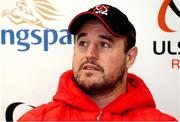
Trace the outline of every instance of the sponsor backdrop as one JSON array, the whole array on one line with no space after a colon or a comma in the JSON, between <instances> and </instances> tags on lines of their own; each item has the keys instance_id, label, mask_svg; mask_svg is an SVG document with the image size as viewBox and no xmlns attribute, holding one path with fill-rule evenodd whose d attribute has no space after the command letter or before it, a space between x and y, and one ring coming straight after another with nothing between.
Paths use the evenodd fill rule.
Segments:
<instances>
[{"instance_id":1,"label":"sponsor backdrop","mask_svg":"<svg viewBox=\"0 0 180 122\"><path fill-rule=\"evenodd\" d=\"M180 120L180 0L130 0L50 0L1 0L0 3L0 80L0 121L16 120L25 112L33 107L46 103L52 100L52 97L55 93L57 88L59 77L66 70L71 69L71 65L73 52L73 37L68 33L67 28L70 21L76 14L89 8L101 3L107 3L117 7L125 13L136 27L137 31L137 45L139 49L139 53L136 62L130 70L130 72L134 73L143 78L153 95L158 108L162 111L172 115Z\"/></svg>"}]
</instances>

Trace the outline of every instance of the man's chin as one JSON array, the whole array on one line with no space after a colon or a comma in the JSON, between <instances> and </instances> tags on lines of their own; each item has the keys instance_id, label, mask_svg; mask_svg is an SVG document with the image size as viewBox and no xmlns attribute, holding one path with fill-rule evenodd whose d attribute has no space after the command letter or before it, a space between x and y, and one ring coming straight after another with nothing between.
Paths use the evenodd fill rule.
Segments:
<instances>
[{"instance_id":1,"label":"man's chin","mask_svg":"<svg viewBox=\"0 0 180 122\"><path fill-rule=\"evenodd\" d=\"M89 87L96 84L101 84L102 81L100 80L101 78L96 75L86 76L86 75L79 78L80 83L79 84L86 86L84 87Z\"/></svg>"},{"instance_id":2,"label":"man's chin","mask_svg":"<svg viewBox=\"0 0 180 122\"><path fill-rule=\"evenodd\" d=\"M80 85L82 85L87 88L93 85L97 84L101 84L103 77L102 73L100 72L98 72L94 71L96 72L92 71L85 71L81 70L81 71L76 74L78 75L75 75L76 82Z\"/></svg>"}]
</instances>

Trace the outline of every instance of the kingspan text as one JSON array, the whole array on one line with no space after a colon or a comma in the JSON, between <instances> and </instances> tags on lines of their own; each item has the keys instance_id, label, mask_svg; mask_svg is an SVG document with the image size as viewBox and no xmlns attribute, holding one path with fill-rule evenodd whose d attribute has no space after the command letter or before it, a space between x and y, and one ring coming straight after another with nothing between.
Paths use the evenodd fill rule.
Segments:
<instances>
[{"instance_id":1,"label":"kingspan text","mask_svg":"<svg viewBox=\"0 0 180 122\"><path fill-rule=\"evenodd\" d=\"M68 31L67 29L58 30L50 29L42 29L44 30L36 29L31 30L29 29L24 29L16 30L16 31L12 29L2 29L0 34L1 36L1 40L0 45L4 46L7 45L17 46L17 50L20 51L26 51L30 50L31 46L36 45L43 45L43 51L49 51L50 44L51 45L57 44L64 45L68 45L72 44L72 36Z\"/></svg>"}]
</instances>

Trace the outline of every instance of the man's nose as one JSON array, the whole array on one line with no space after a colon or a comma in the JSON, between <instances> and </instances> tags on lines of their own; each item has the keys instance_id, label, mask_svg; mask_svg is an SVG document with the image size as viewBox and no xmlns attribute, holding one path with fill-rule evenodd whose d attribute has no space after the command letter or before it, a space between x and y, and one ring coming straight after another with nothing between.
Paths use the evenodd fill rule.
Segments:
<instances>
[{"instance_id":1,"label":"man's nose","mask_svg":"<svg viewBox=\"0 0 180 122\"><path fill-rule=\"evenodd\" d=\"M86 53L86 58L90 58L97 59L98 57L98 50L96 46L94 45L90 45L88 48L87 52Z\"/></svg>"}]
</instances>

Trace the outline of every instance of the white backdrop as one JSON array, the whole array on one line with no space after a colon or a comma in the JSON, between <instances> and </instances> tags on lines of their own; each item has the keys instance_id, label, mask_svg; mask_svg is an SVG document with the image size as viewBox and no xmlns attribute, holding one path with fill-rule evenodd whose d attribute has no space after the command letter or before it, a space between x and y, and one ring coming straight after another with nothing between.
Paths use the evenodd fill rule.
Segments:
<instances>
[{"instance_id":1,"label":"white backdrop","mask_svg":"<svg viewBox=\"0 0 180 122\"><path fill-rule=\"evenodd\" d=\"M25 11L19 12L18 9L22 0L0 0L0 13L4 16L0 16L0 76L0 121L5 121L5 112L10 104L17 102L23 102L26 103L16 108L13 115L15 120L25 112L31 108L26 105L37 106L52 100L52 98L56 91L60 75L65 71L71 69L72 56L73 50L73 38L67 34L66 30L71 19L78 13L86 10L100 3L107 3L117 7L125 13L134 25L137 31L137 46L139 50L137 59L130 72L135 73L143 79L151 91L156 102L157 106L160 110L173 116L180 120L180 54L168 54L168 42L171 52L180 53L180 18L172 10L168 5L166 13L166 24L171 28L175 30L175 32L165 32L158 26L158 14L164 0L138 0L134 1L130 0L77 0L43 0L45 4L52 6L55 10L50 10L55 14L49 14L44 11L40 11L42 15L47 18L44 18L38 14L34 6L39 5L32 0L25 0L22 2L27 3L24 9ZM48 38L44 37L46 29L38 24L35 25L34 20L40 20L42 25L50 29L56 30L57 35L51 32L49 32ZM153 42L156 42L157 46L157 51L161 52L162 48L162 40L165 44L165 53L161 55L155 54L153 50ZM174 0L174 2L180 11L180 0ZM28 36L28 38L18 43L19 35L22 39ZM176 65L172 66L172 60L176 59ZM11 34L9 31L4 37L4 31L11 30ZM48 20L47 17L56 18L55 20ZM45 51L44 46L48 46L48 50ZM33 30L38 36L33 36ZM68 35L69 40L63 37ZM31 43L37 43L39 38L39 43L35 45ZM47 44L53 42L54 38L54 44ZM59 39L61 39L62 43L59 43ZM15 42L10 44L10 40ZM18 51L25 49L27 51ZM27 14L30 10L31 14ZM27 48L29 44L29 49Z\"/></svg>"}]
</instances>

